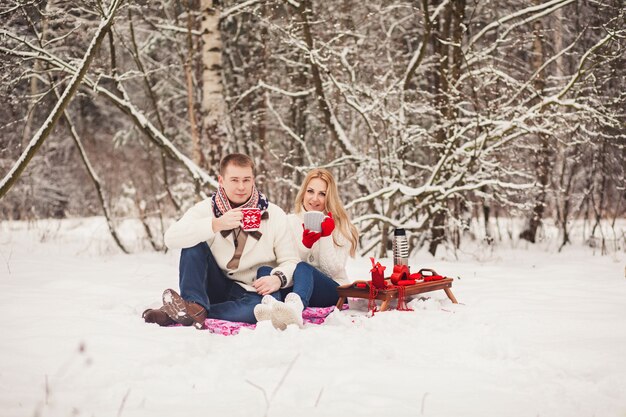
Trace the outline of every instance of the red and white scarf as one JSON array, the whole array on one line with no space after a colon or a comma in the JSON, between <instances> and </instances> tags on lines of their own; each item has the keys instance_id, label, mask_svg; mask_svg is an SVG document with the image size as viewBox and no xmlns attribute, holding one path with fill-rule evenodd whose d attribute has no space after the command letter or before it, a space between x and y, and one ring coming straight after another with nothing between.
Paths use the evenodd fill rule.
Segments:
<instances>
[{"instance_id":1,"label":"red and white scarf","mask_svg":"<svg viewBox=\"0 0 626 417\"><path fill-rule=\"evenodd\" d=\"M233 208L229 200L223 187L219 186L218 190L212 196L213 213L216 218L220 217L225 213ZM267 210L269 203L266 197L258 191L255 185L253 185L251 197L245 203L237 207L246 208L251 208L258 207L262 213Z\"/></svg>"}]
</instances>

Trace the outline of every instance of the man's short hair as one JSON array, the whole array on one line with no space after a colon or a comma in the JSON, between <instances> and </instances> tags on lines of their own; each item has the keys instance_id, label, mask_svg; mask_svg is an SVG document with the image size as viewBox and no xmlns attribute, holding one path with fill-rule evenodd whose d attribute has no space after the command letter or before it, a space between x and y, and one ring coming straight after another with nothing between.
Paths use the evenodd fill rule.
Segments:
<instances>
[{"instance_id":1,"label":"man's short hair","mask_svg":"<svg viewBox=\"0 0 626 417\"><path fill-rule=\"evenodd\" d=\"M232 153L223 157L220 162L219 173L222 177L224 174L226 169L229 165L233 165L241 167L248 167L252 168L253 176L255 175L255 165L251 158L245 154L237 153Z\"/></svg>"}]
</instances>

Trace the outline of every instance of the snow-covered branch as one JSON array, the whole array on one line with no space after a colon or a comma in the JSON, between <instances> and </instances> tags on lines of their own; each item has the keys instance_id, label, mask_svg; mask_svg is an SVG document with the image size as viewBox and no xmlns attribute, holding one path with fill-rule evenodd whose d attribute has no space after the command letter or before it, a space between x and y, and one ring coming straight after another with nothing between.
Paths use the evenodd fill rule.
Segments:
<instances>
[{"instance_id":1,"label":"snow-covered branch","mask_svg":"<svg viewBox=\"0 0 626 417\"><path fill-rule=\"evenodd\" d=\"M81 81L96 92L109 100L119 109L129 116L135 125L139 127L142 132L144 132L151 141L164 150L174 159L180 162L190 174L196 183L202 187L209 186L215 189L218 187L217 181L200 168L184 154L177 149L170 140L166 138L160 130L150 122L148 118L134 105L125 90L122 90L124 97L120 98L119 95L109 90L96 81L87 76L82 76ZM78 70L68 63L47 50L42 49L31 43L24 41L23 44L35 50L38 54L30 53L23 51L17 51L14 53L23 56L31 56L42 59L75 76ZM9 34L9 33L0 29L0 34ZM12 34L11 37L19 39Z\"/></svg>"},{"instance_id":2,"label":"snow-covered branch","mask_svg":"<svg viewBox=\"0 0 626 417\"><path fill-rule=\"evenodd\" d=\"M485 26L478 34L474 35L468 43L467 47L470 48L487 33L500 27L504 24L528 14L534 13L534 15L512 26L512 27L516 27L543 16L555 10L555 9L563 7L575 1L576 0L552 0L541 4L528 7L515 12L500 18L497 20Z\"/></svg>"},{"instance_id":3,"label":"snow-covered branch","mask_svg":"<svg viewBox=\"0 0 626 417\"><path fill-rule=\"evenodd\" d=\"M99 49L101 43L108 32L116 13L124 0L113 0L108 9L104 19L102 20L91 41L81 61L77 66L75 73L54 107L43 124L35 134L26 148L20 157L15 163L10 171L5 176L0 183L0 198L3 197L17 180L32 158L47 138L54 128L58 120L63 114L64 110L71 100L79 87Z\"/></svg>"}]
</instances>

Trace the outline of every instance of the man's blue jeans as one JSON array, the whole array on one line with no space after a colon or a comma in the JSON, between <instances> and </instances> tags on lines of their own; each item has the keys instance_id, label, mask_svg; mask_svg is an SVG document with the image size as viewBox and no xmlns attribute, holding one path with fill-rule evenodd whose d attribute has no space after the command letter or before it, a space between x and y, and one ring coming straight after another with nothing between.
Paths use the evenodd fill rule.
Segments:
<instances>
[{"instance_id":1,"label":"man's blue jeans","mask_svg":"<svg viewBox=\"0 0 626 417\"><path fill-rule=\"evenodd\" d=\"M257 323L254 314L254 307L261 302L262 296L255 292L247 291L235 282L227 277L217 264L211 251L206 242L202 242L195 246L183 249L181 253L179 269L179 283L182 298L188 301L198 303L207 309L209 318L250 323ZM268 266L263 266L257 270L257 278L268 275L272 268ZM279 299L281 293L277 292L271 295Z\"/></svg>"}]
</instances>

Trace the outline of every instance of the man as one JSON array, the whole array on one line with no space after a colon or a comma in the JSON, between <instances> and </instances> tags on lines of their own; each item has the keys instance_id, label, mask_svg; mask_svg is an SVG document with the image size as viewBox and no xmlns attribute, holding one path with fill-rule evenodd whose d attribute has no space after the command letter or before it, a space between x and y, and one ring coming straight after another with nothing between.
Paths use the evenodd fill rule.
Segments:
<instances>
[{"instance_id":1,"label":"man","mask_svg":"<svg viewBox=\"0 0 626 417\"><path fill-rule=\"evenodd\" d=\"M197 204L188 210L183 217L171 226L165 233L165 243L170 249L181 248L179 275L180 295L170 288L163 293L163 306L159 309L148 309L143 314L144 321L165 326L176 323L201 328L206 317L240 322L255 323L254 307L261 302L261 297L292 285L292 274L299 260L292 243L286 216L282 209L271 203L256 189L254 178L254 162L245 154L228 154L220 163L219 187L212 197ZM258 231L246 232L241 228L242 208L258 207L263 213Z\"/></svg>"}]
</instances>

